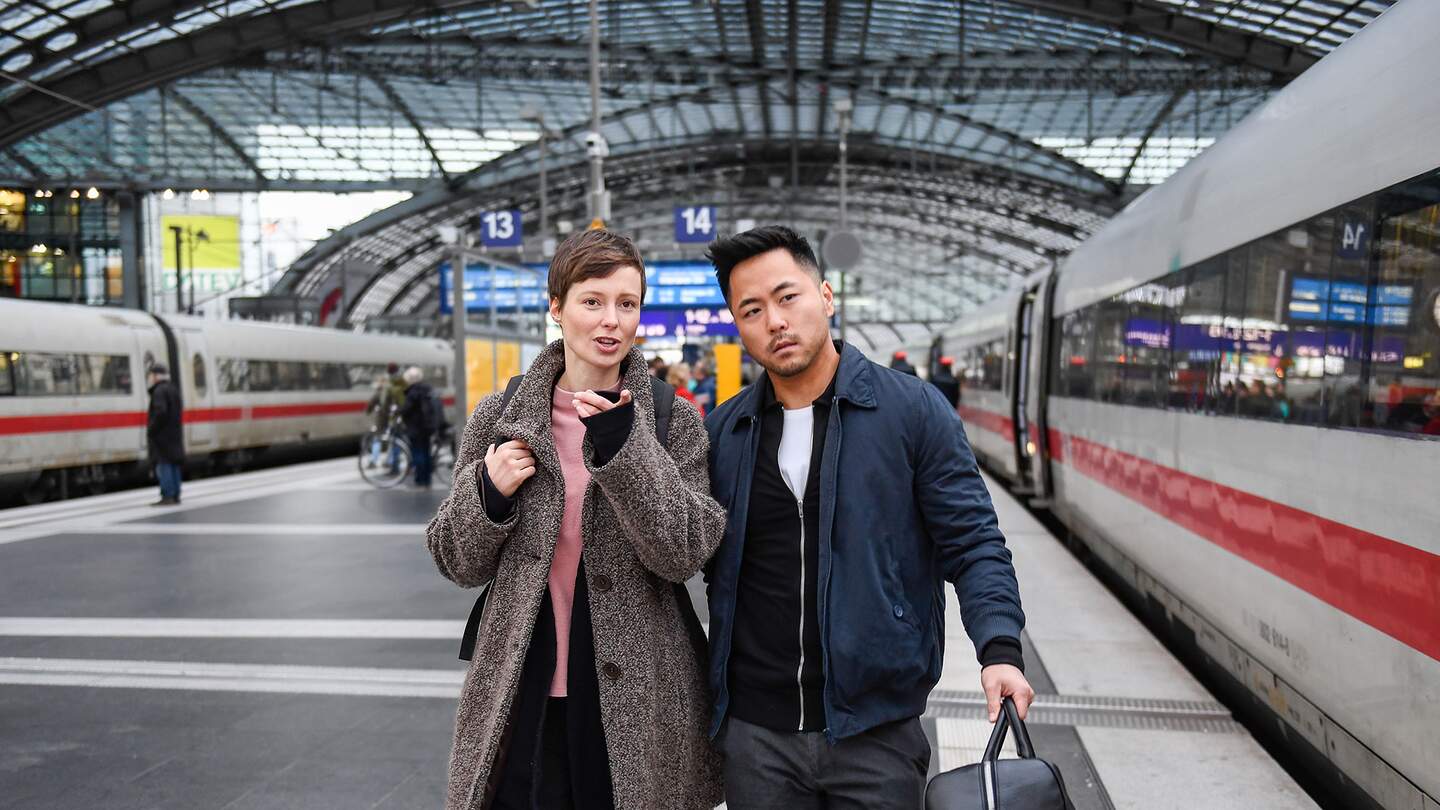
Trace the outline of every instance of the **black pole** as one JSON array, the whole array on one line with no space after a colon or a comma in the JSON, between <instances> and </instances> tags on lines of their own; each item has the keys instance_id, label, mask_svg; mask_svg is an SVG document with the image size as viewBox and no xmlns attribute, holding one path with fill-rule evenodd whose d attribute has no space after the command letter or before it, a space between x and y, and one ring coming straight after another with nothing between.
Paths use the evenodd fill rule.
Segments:
<instances>
[{"instance_id":1,"label":"black pole","mask_svg":"<svg viewBox=\"0 0 1440 810\"><path fill-rule=\"evenodd\" d=\"M185 306L182 267L183 260L182 253L183 229L179 226L173 225L169 227L174 236L174 244L177 281L177 311L183 310Z\"/></svg>"}]
</instances>

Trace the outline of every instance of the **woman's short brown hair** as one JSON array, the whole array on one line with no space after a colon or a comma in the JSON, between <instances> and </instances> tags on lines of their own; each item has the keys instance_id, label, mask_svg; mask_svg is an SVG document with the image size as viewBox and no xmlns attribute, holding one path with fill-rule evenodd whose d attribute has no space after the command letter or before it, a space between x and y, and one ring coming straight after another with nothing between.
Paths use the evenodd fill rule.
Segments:
<instances>
[{"instance_id":1,"label":"woman's short brown hair","mask_svg":"<svg viewBox=\"0 0 1440 810\"><path fill-rule=\"evenodd\" d=\"M644 264L637 247L628 237L605 229L579 231L564 240L559 246L550 264L548 278L548 295L562 304L571 286L588 279L607 277L620 267L633 266L641 273L641 298L643 302L646 289Z\"/></svg>"}]
</instances>

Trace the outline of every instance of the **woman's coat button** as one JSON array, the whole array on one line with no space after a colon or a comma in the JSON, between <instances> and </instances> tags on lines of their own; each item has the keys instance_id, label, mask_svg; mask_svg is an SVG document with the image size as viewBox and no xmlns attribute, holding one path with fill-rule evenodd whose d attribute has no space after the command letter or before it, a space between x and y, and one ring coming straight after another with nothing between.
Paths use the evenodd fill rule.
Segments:
<instances>
[{"instance_id":1,"label":"woman's coat button","mask_svg":"<svg viewBox=\"0 0 1440 810\"><path fill-rule=\"evenodd\" d=\"M598 592L604 593L610 591L613 584L610 578L602 574L603 575L596 575L593 580L594 589Z\"/></svg>"},{"instance_id":2,"label":"woman's coat button","mask_svg":"<svg viewBox=\"0 0 1440 810\"><path fill-rule=\"evenodd\" d=\"M621 676L621 669L614 662L607 662L602 667L602 671L606 677L613 681L618 681Z\"/></svg>"}]
</instances>

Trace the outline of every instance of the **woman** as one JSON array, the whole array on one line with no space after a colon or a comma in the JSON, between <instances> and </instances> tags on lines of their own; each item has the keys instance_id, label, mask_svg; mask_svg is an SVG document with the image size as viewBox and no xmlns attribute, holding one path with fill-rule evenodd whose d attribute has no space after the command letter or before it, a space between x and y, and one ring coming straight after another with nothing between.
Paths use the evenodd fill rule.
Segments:
<instances>
[{"instance_id":1,"label":"woman","mask_svg":"<svg viewBox=\"0 0 1440 810\"><path fill-rule=\"evenodd\" d=\"M695 396L689 388L691 376L690 368L685 362L678 362L668 368L666 381L671 386L675 388L677 397L684 399L696 407L698 413L703 418L705 414L704 409L699 406Z\"/></svg>"},{"instance_id":2,"label":"woman","mask_svg":"<svg viewBox=\"0 0 1440 810\"><path fill-rule=\"evenodd\" d=\"M550 314L564 334L537 358L502 411L500 394L483 399L466 425L451 492L428 527L427 544L442 574L464 587L491 584L458 711L447 801L448 810L712 808L721 798L719 762L705 734L710 704L703 673L670 582L683 582L697 572L721 541L725 513L708 495L708 438L696 410L677 399L673 406L666 450L656 438L651 382L642 354L633 348L644 291L643 262L629 238L594 229L570 237L558 248L549 273Z\"/></svg>"}]
</instances>

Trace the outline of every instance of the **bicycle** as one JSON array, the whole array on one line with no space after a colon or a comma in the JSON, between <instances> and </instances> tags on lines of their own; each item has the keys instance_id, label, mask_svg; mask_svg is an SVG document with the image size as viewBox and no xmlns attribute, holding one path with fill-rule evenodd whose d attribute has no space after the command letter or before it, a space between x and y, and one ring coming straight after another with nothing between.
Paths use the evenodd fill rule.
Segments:
<instances>
[{"instance_id":1,"label":"bicycle","mask_svg":"<svg viewBox=\"0 0 1440 810\"><path fill-rule=\"evenodd\" d=\"M456 438L450 425L444 424L435 434L431 443L432 476L447 488L453 484L453 475L456 456Z\"/></svg>"},{"instance_id":2,"label":"bicycle","mask_svg":"<svg viewBox=\"0 0 1440 810\"><path fill-rule=\"evenodd\" d=\"M376 488L387 489L398 485L409 477L413 465L412 452L400 429L402 423L398 416L398 406L392 405L384 430L373 428L366 432L360 440L358 463L362 478Z\"/></svg>"}]
</instances>

